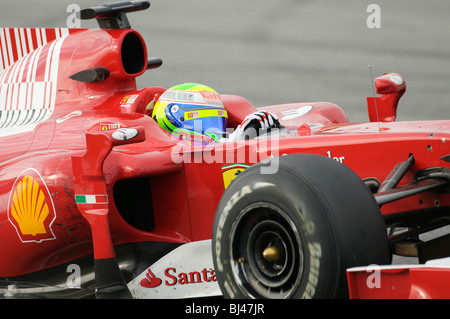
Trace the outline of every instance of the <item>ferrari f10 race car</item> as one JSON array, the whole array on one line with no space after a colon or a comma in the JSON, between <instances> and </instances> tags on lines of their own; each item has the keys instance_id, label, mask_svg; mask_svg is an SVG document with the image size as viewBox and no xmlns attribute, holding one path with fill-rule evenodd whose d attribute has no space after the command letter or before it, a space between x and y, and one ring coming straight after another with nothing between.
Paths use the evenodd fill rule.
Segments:
<instances>
[{"instance_id":1,"label":"ferrari f10 race car","mask_svg":"<svg viewBox=\"0 0 450 319\"><path fill-rule=\"evenodd\" d=\"M367 98L369 123L350 123L340 106L326 102L293 103L267 106L263 109L277 116L282 127L254 138L228 142L190 145L172 136L148 115L157 100L167 89L160 87L137 88L136 77L162 64L160 58L149 58L144 38L129 24L127 13L147 9L150 4L146 1L112 3L81 10L80 19L97 19L100 29L74 29L6 28L0 30L1 53L0 94L0 296L6 298L187 298L219 296L230 298L334 298L359 297L372 278L381 278L379 290L385 293L392 288L387 277L405 273L388 268L393 254L419 257L420 262L449 256L448 235L427 242L419 240L419 235L449 224L450 188L450 121L396 122L397 105L407 86L401 74L391 73L380 75L373 83L379 96ZM248 101L238 95L221 94L220 98L227 113L229 130L236 129L246 116L258 110ZM404 291L410 292L414 280L403 277ZM365 272L368 265L379 265L378 272Z\"/></svg>"}]
</instances>

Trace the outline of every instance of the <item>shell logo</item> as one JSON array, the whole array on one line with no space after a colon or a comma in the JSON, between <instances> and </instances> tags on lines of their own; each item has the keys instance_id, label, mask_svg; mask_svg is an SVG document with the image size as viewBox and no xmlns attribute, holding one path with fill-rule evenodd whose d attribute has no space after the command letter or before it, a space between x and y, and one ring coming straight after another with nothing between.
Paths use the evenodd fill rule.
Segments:
<instances>
[{"instance_id":1,"label":"shell logo","mask_svg":"<svg viewBox=\"0 0 450 319\"><path fill-rule=\"evenodd\" d=\"M47 187L40 174L34 169L26 169L15 181L9 200L8 219L15 228L19 237L22 242L41 242L45 240L49 240L56 239L51 228L52 224L56 217L54 205Z\"/></svg>"}]
</instances>

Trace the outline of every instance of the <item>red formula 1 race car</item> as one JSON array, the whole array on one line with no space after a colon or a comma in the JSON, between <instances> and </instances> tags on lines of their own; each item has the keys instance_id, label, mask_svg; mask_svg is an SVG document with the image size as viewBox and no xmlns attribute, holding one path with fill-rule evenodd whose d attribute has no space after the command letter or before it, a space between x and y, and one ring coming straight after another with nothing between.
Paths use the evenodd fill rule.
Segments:
<instances>
[{"instance_id":1,"label":"red formula 1 race car","mask_svg":"<svg viewBox=\"0 0 450 319\"><path fill-rule=\"evenodd\" d=\"M450 121L395 122L397 105L406 88L404 79L396 73L384 74L374 81L379 96L367 99L370 123L351 123L338 105L324 102L297 103L268 106L264 110L277 116L282 127L254 138L220 143L190 145L168 133L148 114L166 89L161 87L136 88L136 77L161 64L161 59L147 57L147 48L142 36L130 26L126 13L149 8L147 0L103 5L79 11L81 19L97 19L99 29L41 29L25 28L1 29L0 118L0 296L7 298L39 297L78 298L185 298L221 296L232 298L332 298L349 296L346 269L371 265L389 265L393 254L418 254L421 261L448 256L447 235L428 243L417 241L418 235L448 224L450 209ZM242 97L222 94L220 98L227 116L228 129L234 130L257 109Z\"/></svg>"}]
</instances>

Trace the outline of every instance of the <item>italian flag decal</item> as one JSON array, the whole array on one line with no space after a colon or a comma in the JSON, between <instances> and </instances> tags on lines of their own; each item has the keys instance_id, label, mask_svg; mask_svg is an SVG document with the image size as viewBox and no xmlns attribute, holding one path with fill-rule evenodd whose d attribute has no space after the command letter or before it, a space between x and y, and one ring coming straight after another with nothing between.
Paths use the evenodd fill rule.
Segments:
<instances>
[{"instance_id":1,"label":"italian flag decal","mask_svg":"<svg viewBox=\"0 0 450 319\"><path fill-rule=\"evenodd\" d=\"M75 195L75 200L77 204L107 204L108 202L108 196L106 195Z\"/></svg>"}]
</instances>

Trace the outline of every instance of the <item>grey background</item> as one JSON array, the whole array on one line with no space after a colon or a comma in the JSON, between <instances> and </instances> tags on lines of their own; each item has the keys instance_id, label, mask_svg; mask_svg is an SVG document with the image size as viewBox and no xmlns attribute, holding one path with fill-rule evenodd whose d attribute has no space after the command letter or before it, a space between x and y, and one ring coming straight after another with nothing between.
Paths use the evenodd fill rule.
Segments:
<instances>
[{"instance_id":1,"label":"grey background","mask_svg":"<svg viewBox=\"0 0 450 319\"><path fill-rule=\"evenodd\" d=\"M138 79L139 88L154 85L168 87L185 82L197 82L209 85L221 93L241 95L258 107L271 104L312 101L329 101L341 106L353 122L368 121L366 96L372 96L371 78L368 66L372 65L373 79L385 72L397 72L403 75L407 84L407 90L399 105L398 120L446 119L450 117L450 40L450 1L440 0L269 0L152 0L149 10L128 14L132 26L141 32L147 43L150 55L163 58L164 64L160 69L149 71ZM113 1L103 0L22 0L8 1L0 0L0 27L65 27L70 14L65 11L69 4L76 4L83 8ZM370 3L377 3L381 10L381 28L371 29L367 27L366 21L371 13L365 12ZM97 27L96 21L81 21L81 27Z\"/></svg>"},{"instance_id":2,"label":"grey background","mask_svg":"<svg viewBox=\"0 0 450 319\"><path fill-rule=\"evenodd\" d=\"M184 82L197 82L211 86L221 93L241 95L258 107L282 103L314 101L329 101L340 105L352 122L368 121L366 96L372 96L371 78L368 66L372 65L373 79L385 72L396 72L403 75L408 87L399 107L398 120L450 119L450 1L440 0L224 0L152 0L150 10L128 14L132 27L140 31L147 43L150 55L163 58L165 64L159 69L149 71L138 79L138 87L155 86L169 87ZM0 27L66 27L71 14L66 11L69 4L77 4L82 8L103 4L114 0L22 0L8 1L0 0ZM378 4L381 10L381 28L369 29L366 22L370 14L366 10L370 3ZM81 27L97 27L96 21L81 21ZM417 260L395 257L394 263L411 263Z\"/></svg>"}]
</instances>

